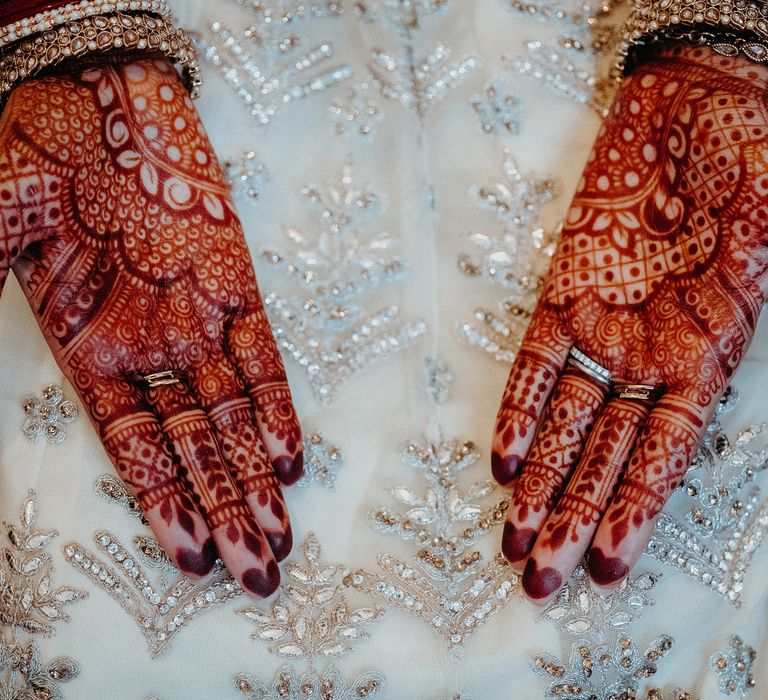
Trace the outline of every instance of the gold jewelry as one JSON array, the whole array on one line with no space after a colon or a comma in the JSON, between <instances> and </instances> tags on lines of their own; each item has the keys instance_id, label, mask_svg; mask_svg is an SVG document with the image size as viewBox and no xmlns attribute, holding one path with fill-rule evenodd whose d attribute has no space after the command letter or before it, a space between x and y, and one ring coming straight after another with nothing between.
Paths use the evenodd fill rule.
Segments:
<instances>
[{"instance_id":1,"label":"gold jewelry","mask_svg":"<svg viewBox=\"0 0 768 700\"><path fill-rule=\"evenodd\" d=\"M655 401L664 393L664 385L644 384L623 384L615 383L612 388L613 393L619 398L632 400L649 401Z\"/></svg>"},{"instance_id":2,"label":"gold jewelry","mask_svg":"<svg viewBox=\"0 0 768 700\"><path fill-rule=\"evenodd\" d=\"M113 14L88 17L53 28L11 45L0 59L0 110L4 105L11 91L22 82L49 68L56 66L67 60L95 52L104 53L113 50L138 50L162 54L181 67L185 83L192 96L196 97L201 83L199 63L192 41L187 33L178 29L161 17L143 13L131 14L117 12Z\"/></svg>"},{"instance_id":3,"label":"gold jewelry","mask_svg":"<svg viewBox=\"0 0 768 700\"><path fill-rule=\"evenodd\" d=\"M575 347L572 347L569 353L568 363L578 368L583 372L597 380L601 383L607 385L611 383L611 372L590 358Z\"/></svg>"},{"instance_id":4,"label":"gold jewelry","mask_svg":"<svg viewBox=\"0 0 768 700\"><path fill-rule=\"evenodd\" d=\"M614 79L619 80L633 67L635 48L671 39L682 40L697 45L705 44L721 55L734 56L740 53L757 62L768 61L768 3L752 0L643 0L637 4L624 25L613 70Z\"/></svg>"},{"instance_id":5,"label":"gold jewelry","mask_svg":"<svg viewBox=\"0 0 768 700\"><path fill-rule=\"evenodd\" d=\"M141 379L146 388L156 388L156 387L172 385L181 383L181 374L176 370L165 370L142 376Z\"/></svg>"}]
</instances>

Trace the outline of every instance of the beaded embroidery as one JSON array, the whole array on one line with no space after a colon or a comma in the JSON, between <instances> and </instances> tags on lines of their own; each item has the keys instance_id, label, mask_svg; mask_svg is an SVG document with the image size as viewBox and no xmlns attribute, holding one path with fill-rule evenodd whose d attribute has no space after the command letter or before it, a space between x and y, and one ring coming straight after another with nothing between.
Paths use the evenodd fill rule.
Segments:
<instances>
[{"instance_id":1,"label":"beaded embroidery","mask_svg":"<svg viewBox=\"0 0 768 700\"><path fill-rule=\"evenodd\" d=\"M250 607L236 611L257 626L252 639L268 643L270 653L287 658L304 658L308 664L306 670L299 673L291 665L278 669L269 687L251 674L239 673L234 678L234 687L247 697L265 700L299 699L306 700L349 700L376 695L384 686L384 676L375 672L364 673L348 684L334 666L328 665L320 672L315 667L315 660L334 658L352 652L351 642L368 637L367 626L383 616L383 610L376 606L352 607L346 593L346 588L342 580L346 572L342 566L320 562L321 548L315 536L311 533L303 544L304 565L290 560L285 566L286 578L270 607Z\"/></svg>"},{"instance_id":2,"label":"beaded embroidery","mask_svg":"<svg viewBox=\"0 0 768 700\"><path fill-rule=\"evenodd\" d=\"M304 453L304 474L297 483L298 486L307 486L314 482L327 488L332 488L335 483L338 469L343 465L344 460L342 451L334 445L328 444L324 434L320 432L312 432L303 439Z\"/></svg>"},{"instance_id":3,"label":"beaded embroidery","mask_svg":"<svg viewBox=\"0 0 768 700\"><path fill-rule=\"evenodd\" d=\"M481 259L465 254L459 257L458 264L461 272L470 277L481 277L503 288L508 295L498 303L498 313L483 309L475 310L473 322L462 322L459 327L459 337L463 340L482 349L500 362L511 362L514 358L538 299L543 279L553 253L558 232L548 232L540 222L541 208L556 196L559 188L553 178L522 174L509 150L505 149L503 163L506 179L472 189L471 195L478 207L495 211L504 228L500 234L472 233L467 237L482 253Z\"/></svg>"},{"instance_id":4,"label":"beaded embroidery","mask_svg":"<svg viewBox=\"0 0 768 700\"><path fill-rule=\"evenodd\" d=\"M27 417L22 429L26 437L34 443L43 436L49 444L58 444L63 442L66 436L66 426L74 422L78 416L78 406L73 402L65 398L61 387L53 383L43 388L40 398L33 396L26 398L22 406Z\"/></svg>"},{"instance_id":5,"label":"beaded embroidery","mask_svg":"<svg viewBox=\"0 0 768 700\"><path fill-rule=\"evenodd\" d=\"M734 635L729 638L728 646L725 650L715 653L710 660L710 666L719 678L719 688L721 693L726 696L735 695L744 698L747 693L755 684L752 673L754 662L756 658L756 652L752 647L744 643L740 636Z\"/></svg>"},{"instance_id":6,"label":"beaded embroidery","mask_svg":"<svg viewBox=\"0 0 768 700\"><path fill-rule=\"evenodd\" d=\"M244 199L252 204L257 201L265 184L270 181L270 173L265 164L258 159L255 151L248 151L239 158L234 160L226 160L223 164L224 172L235 199Z\"/></svg>"},{"instance_id":7,"label":"beaded embroidery","mask_svg":"<svg viewBox=\"0 0 768 700\"><path fill-rule=\"evenodd\" d=\"M331 406L338 388L357 372L408 347L427 332L423 321L400 323L400 309L395 304L385 307L367 316L358 300L367 291L403 278L409 268L403 259L389 252L399 240L386 233L368 233L365 222L379 214L383 206L383 198L369 187L354 185L351 165L346 165L339 180L323 187L305 186L301 193L318 212L322 230L313 236L290 227L284 232L294 251L290 253L274 248L261 249L261 259L303 286L308 295L301 297L285 297L272 293L265 298L265 304L277 342L306 372L317 399L324 406Z\"/></svg>"},{"instance_id":8,"label":"beaded embroidery","mask_svg":"<svg viewBox=\"0 0 768 700\"><path fill-rule=\"evenodd\" d=\"M354 588L368 592L384 602L424 621L452 647L462 644L466 638L510 600L517 589L518 578L507 565L502 556L497 553L484 567L482 554L474 546L504 520L507 498L486 505L481 503L496 489L490 481L476 482L463 491L459 486L459 474L477 462L480 454L473 443L454 440L437 445L422 440L410 442L404 448L404 460L422 474L428 485L423 496L404 486L393 487L392 494L401 505L401 509L378 508L369 512L368 519L373 528L396 536L406 542L413 542L419 549L410 565L393 554L383 554L378 557L379 574L356 569L344 580Z\"/></svg>"},{"instance_id":9,"label":"beaded embroidery","mask_svg":"<svg viewBox=\"0 0 768 700\"><path fill-rule=\"evenodd\" d=\"M38 634L49 635L54 632L54 623L70 620L63 607L88 596L85 592L69 587L56 587L53 582L54 569L46 547L58 534L55 530L35 529L38 507L35 493L30 490L21 508L19 526L3 521L9 545L3 547L0 562L0 697L12 700L24 698L45 698L49 700L61 700L62 696L59 684L70 680L79 674L79 667L71 658L61 657L46 663L41 659L39 647L26 635Z\"/></svg>"},{"instance_id":10,"label":"beaded embroidery","mask_svg":"<svg viewBox=\"0 0 768 700\"><path fill-rule=\"evenodd\" d=\"M523 107L522 100L510 92L499 77L493 77L485 86L482 94L477 94L472 97L470 102L473 109L477 115L483 132L490 135L503 134L519 134L521 129L521 114Z\"/></svg>"}]
</instances>

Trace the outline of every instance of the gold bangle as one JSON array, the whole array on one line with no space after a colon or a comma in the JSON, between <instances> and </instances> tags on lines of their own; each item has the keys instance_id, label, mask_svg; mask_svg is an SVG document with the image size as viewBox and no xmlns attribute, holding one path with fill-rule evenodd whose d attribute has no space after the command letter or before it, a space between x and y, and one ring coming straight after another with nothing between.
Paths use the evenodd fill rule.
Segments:
<instances>
[{"instance_id":1,"label":"gold bangle","mask_svg":"<svg viewBox=\"0 0 768 700\"><path fill-rule=\"evenodd\" d=\"M742 54L754 61L761 62L768 61L768 3L752 0L652 0L638 4L624 24L612 76L619 81L633 66L633 55L637 48L667 40L680 40L697 45L709 45L715 52L728 56Z\"/></svg>"},{"instance_id":2,"label":"gold bangle","mask_svg":"<svg viewBox=\"0 0 768 700\"><path fill-rule=\"evenodd\" d=\"M104 53L114 50L128 51L137 50L162 54L180 67L185 84L192 97L196 97L201 83L198 59L192 40L186 32L176 28L164 18L154 15L138 13L134 14L117 12L112 14L92 16L53 28L12 44L0 58L0 111L4 106L10 93L21 83L48 69L74 58L80 58L90 53Z\"/></svg>"}]
</instances>

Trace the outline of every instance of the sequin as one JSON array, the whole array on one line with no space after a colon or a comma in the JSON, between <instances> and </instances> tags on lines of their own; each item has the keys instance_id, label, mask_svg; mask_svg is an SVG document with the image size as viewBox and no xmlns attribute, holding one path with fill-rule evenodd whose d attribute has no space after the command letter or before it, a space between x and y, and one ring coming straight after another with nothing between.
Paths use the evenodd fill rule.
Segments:
<instances>
[{"instance_id":1,"label":"sequin","mask_svg":"<svg viewBox=\"0 0 768 700\"><path fill-rule=\"evenodd\" d=\"M459 474L477 463L480 454L473 443L454 440L436 445L423 440L409 442L404 448L404 460L427 480L427 489L423 494L404 486L393 487L392 495L400 505L398 510L383 507L369 511L368 520L373 528L415 545L417 551L410 565L391 553L377 557L381 572L373 573L360 569L349 574L345 580L352 587L368 592L384 602L424 621L452 647L458 646L516 594L518 579L500 555L495 555L486 565L475 544L503 521L508 499L484 503L496 488L488 481L477 482L464 489L459 486Z\"/></svg>"},{"instance_id":2,"label":"sequin","mask_svg":"<svg viewBox=\"0 0 768 700\"><path fill-rule=\"evenodd\" d=\"M124 547L116 537L107 531L98 531L93 539L101 554L97 556L73 541L64 547L65 557L72 566L99 588L109 594L135 621L145 638L151 655L158 656L164 652L175 636L202 612L242 594L242 590L221 563L217 563L212 573L202 581L191 581L166 563L151 578L137 559L148 556L141 548L134 554Z\"/></svg>"},{"instance_id":3,"label":"sequin","mask_svg":"<svg viewBox=\"0 0 768 700\"><path fill-rule=\"evenodd\" d=\"M377 104L369 98L370 85L365 82L357 86L349 89L343 98L333 101L329 109L335 133L340 136L355 136L367 141L373 139L376 128L384 118Z\"/></svg>"},{"instance_id":4,"label":"sequin","mask_svg":"<svg viewBox=\"0 0 768 700\"><path fill-rule=\"evenodd\" d=\"M3 547L0 562L0 698L45 698L49 700L62 700L59 684L70 680L79 674L80 668L71 658L61 657L46 663L41 659L40 650L28 636L33 634L52 635L55 624L70 621L64 607L88 596L86 592L69 587L56 587L53 582L54 569L49 554L44 550L58 534L55 530L37 529L35 525L38 513L36 494L30 490L21 508L19 526L3 521L9 544Z\"/></svg>"},{"instance_id":5,"label":"sequin","mask_svg":"<svg viewBox=\"0 0 768 700\"><path fill-rule=\"evenodd\" d=\"M253 675L241 673L234 677L234 687L247 697L280 700L284 698L323 700L346 700L376 695L384 686L384 676L375 672L367 672L347 683L334 666L328 664L322 672L315 669L316 660L341 656L352 652L352 644L368 636L367 627L381 618L384 611L377 606L353 607L348 599L344 579L347 570L342 565L322 563L320 545L315 535L309 534L302 547L304 562L289 561L285 566L286 577L275 600L269 606L244 608L236 611L256 626L256 631L251 635L252 639L266 643L271 653L292 659L303 658L307 664L306 670L299 674L292 665L278 669L269 687Z\"/></svg>"},{"instance_id":6,"label":"sequin","mask_svg":"<svg viewBox=\"0 0 768 700\"><path fill-rule=\"evenodd\" d=\"M427 331L424 321L400 322L400 311L395 304L366 315L359 299L366 293L382 285L399 281L407 274L408 265L402 258L389 252L398 244L398 239L386 233L370 233L366 222L378 215L383 208L383 198L369 187L360 187L354 184L351 165L345 165L339 181L319 187L309 185L303 188L302 195L318 211L321 228L318 233L305 233L289 226L285 231L292 253L269 247L261 250L261 261L280 270L305 289L306 297L285 297L272 293L264 299L277 342L305 371L318 401L324 406L331 405L340 386L361 370L410 346Z\"/></svg>"},{"instance_id":7,"label":"sequin","mask_svg":"<svg viewBox=\"0 0 768 700\"><path fill-rule=\"evenodd\" d=\"M710 667L719 678L719 689L722 694L728 696L735 695L744 698L750 689L754 687L753 668L757 655L754 649L743 641L739 636L734 635L729 638L727 648L714 654L710 661Z\"/></svg>"},{"instance_id":8,"label":"sequin","mask_svg":"<svg viewBox=\"0 0 768 700\"><path fill-rule=\"evenodd\" d=\"M320 432L312 432L303 439L304 451L304 473L297 485L302 486L307 486L314 482L327 488L332 488L335 483L338 470L343 464L344 460L342 451L334 445L328 443L324 434Z\"/></svg>"},{"instance_id":9,"label":"sequin","mask_svg":"<svg viewBox=\"0 0 768 700\"><path fill-rule=\"evenodd\" d=\"M499 77L493 77L486 85L482 94L476 94L471 98L470 103L478 118L483 132L490 135L503 134L519 134L521 129L521 114L523 107L522 100L510 92Z\"/></svg>"},{"instance_id":10,"label":"sequin","mask_svg":"<svg viewBox=\"0 0 768 700\"><path fill-rule=\"evenodd\" d=\"M270 179L270 175L266 165L259 159L254 151L249 151L236 160L226 160L223 164L226 178L231 187L234 199L243 199L252 204L258 200L264 186Z\"/></svg>"},{"instance_id":11,"label":"sequin","mask_svg":"<svg viewBox=\"0 0 768 700\"><path fill-rule=\"evenodd\" d=\"M451 386L455 378L454 374L448 365L443 361L437 358L425 358L424 365L424 378L429 398L437 405L447 403Z\"/></svg>"},{"instance_id":12,"label":"sequin","mask_svg":"<svg viewBox=\"0 0 768 700\"><path fill-rule=\"evenodd\" d=\"M43 436L49 444L61 444L66 438L66 426L74 422L78 416L78 406L70 400L64 398L63 390L59 385L51 384L43 388L41 397L31 396L27 397L22 405L27 418L22 429L26 437L34 443Z\"/></svg>"},{"instance_id":13,"label":"sequin","mask_svg":"<svg viewBox=\"0 0 768 700\"><path fill-rule=\"evenodd\" d=\"M505 290L506 295L499 303L496 311L477 309L474 313L474 321L462 321L459 326L459 338L483 350L500 362L511 362L515 356L539 296L545 274L552 256L559 230L549 231L541 224L541 209L558 194L558 184L551 178L521 173L509 149L505 149L503 163L505 179L471 189L471 196L478 207L494 211L503 228L500 233L471 233L468 238L483 254L480 258L464 253L458 259L459 270L468 277L484 278Z\"/></svg>"}]
</instances>

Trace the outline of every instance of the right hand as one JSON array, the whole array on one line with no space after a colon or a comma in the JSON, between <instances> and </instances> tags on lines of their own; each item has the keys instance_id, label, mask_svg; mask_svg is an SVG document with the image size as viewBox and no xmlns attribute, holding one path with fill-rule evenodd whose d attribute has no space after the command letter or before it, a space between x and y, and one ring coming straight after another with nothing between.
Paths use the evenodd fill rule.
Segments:
<instances>
[{"instance_id":1,"label":"right hand","mask_svg":"<svg viewBox=\"0 0 768 700\"><path fill-rule=\"evenodd\" d=\"M277 562L287 556L293 542L286 505L278 485L296 482L303 470L301 434L281 361L262 305L245 240L222 173L199 118L173 67L162 60L137 60L111 65L107 56L104 65L24 83L13 92L0 121L0 288L10 266L18 277L59 366L75 388L120 476L135 493L158 540L176 566L192 578L209 573L218 555L247 592L268 596L280 583ZM178 384L148 388L142 376L171 369L183 378Z\"/></svg>"}]
</instances>

